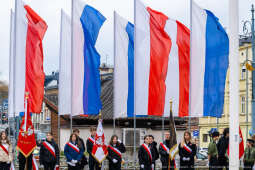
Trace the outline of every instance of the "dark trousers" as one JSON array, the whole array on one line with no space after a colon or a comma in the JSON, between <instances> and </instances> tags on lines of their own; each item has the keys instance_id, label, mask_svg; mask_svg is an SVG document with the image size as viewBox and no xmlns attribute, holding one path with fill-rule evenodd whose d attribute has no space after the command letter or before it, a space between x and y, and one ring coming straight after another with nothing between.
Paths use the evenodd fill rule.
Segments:
<instances>
[{"instance_id":1,"label":"dark trousers","mask_svg":"<svg viewBox=\"0 0 255 170\"><path fill-rule=\"evenodd\" d=\"M252 170L253 164L254 163L244 162L244 169L242 170Z\"/></svg>"},{"instance_id":2,"label":"dark trousers","mask_svg":"<svg viewBox=\"0 0 255 170\"><path fill-rule=\"evenodd\" d=\"M26 160L25 156L20 153L19 154L19 158L18 156L19 160L19 170L25 170L26 162L27 162L27 170L32 170L32 153L29 157L28 155L27 161Z\"/></svg>"},{"instance_id":3,"label":"dark trousers","mask_svg":"<svg viewBox=\"0 0 255 170\"><path fill-rule=\"evenodd\" d=\"M227 170L229 169L229 165L228 160L225 156L223 157L219 157L218 160L218 166L219 166L218 170L223 170L224 166L226 169Z\"/></svg>"},{"instance_id":4,"label":"dark trousers","mask_svg":"<svg viewBox=\"0 0 255 170\"><path fill-rule=\"evenodd\" d=\"M121 170L121 163L117 162L119 163L115 163L109 162L109 170Z\"/></svg>"},{"instance_id":5,"label":"dark trousers","mask_svg":"<svg viewBox=\"0 0 255 170\"><path fill-rule=\"evenodd\" d=\"M56 163L55 162L53 163L43 163L44 169L45 170L54 170L55 168Z\"/></svg>"},{"instance_id":6,"label":"dark trousers","mask_svg":"<svg viewBox=\"0 0 255 170\"><path fill-rule=\"evenodd\" d=\"M209 163L209 170L218 170L218 159L215 157L211 157Z\"/></svg>"},{"instance_id":7,"label":"dark trousers","mask_svg":"<svg viewBox=\"0 0 255 170\"><path fill-rule=\"evenodd\" d=\"M78 165L74 166L72 166L68 165L68 170L81 170L81 169Z\"/></svg>"},{"instance_id":8,"label":"dark trousers","mask_svg":"<svg viewBox=\"0 0 255 170\"><path fill-rule=\"evenodd\" d=\"M99 163L91 156L89 156L89 170L101 170L101 167L99 167Z\"/></svg>"},{"instance_id":9,"label":"dark trousers","mask_svg":"<svg viewBox=\"0 0 255 170\"><path fill-rule=\"evenodd\" d=\"M168 170L169 167L168 162L166 163L162 163L162 170ZM171 161L170 162L170 170L175 170L175 161L173 160Z\"/></svg>"},{"instance_id":10,"label":"dark trousers","mask_svg":"<svg viewBox=\"0 0 255 170\"><path fill-rule=\"evenodd\" d=\"M5 162L0 162L0 169L3 170L10 170L10 164L8 164Z\"/></svg>"}]
</instances>

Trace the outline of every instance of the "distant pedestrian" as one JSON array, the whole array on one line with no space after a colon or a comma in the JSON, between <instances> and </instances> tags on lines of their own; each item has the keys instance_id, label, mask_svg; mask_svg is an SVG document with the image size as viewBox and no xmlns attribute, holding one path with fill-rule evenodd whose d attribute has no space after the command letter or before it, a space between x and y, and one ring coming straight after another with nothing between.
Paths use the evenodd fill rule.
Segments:
<instances>
[{"instance_id":1,"label":"distant pedestrian","mask_svg":"<svg viewBox=\"0 0 255 170\"><path fill-rule=\"evenodd\" d=\"M211 134L212 138L212 140L209 145L208 148L208 152L209 168L210 170L214 170L218 169L218 151L217 146L216 144L219 138L219 132L216 131Z\"/></svg>"},{"instance_id":2,"label":"distant pedestrian","mask_svg":"<svg viewBox=\"0 0 255 170\"><path fill-rule=\"evenodd\" d=\"M255 148L253 147L254 143L255 142L251 139L247 139L246 147L244 152L244 156L243 160L244 164L244 170L252 170L253 165L254 167L255 157Z\"/></svg>"},{"instance_id":3,"label":"distant pedestrian","mask_svg":"<svg viewBox=\"0 0 255 170\"><path fill-rule=\"evenodd\" d=\"M126 150L126 149L123 143L119 140L117 135L113 135L111 138L110 143L109 141L108 152L107 158L109 161L109 170L121 170L121 165L123 161L122 156L122 152L123 154Z\"/></svg>"},{"instance_id":4,"label":"distant pedestrian","mask_svg":"<svg viewBox=\"0 0 255 170\"><path fill-rule=\"evenodd\" d=\"M229 166L228 157L226 155L228 154L226 154L228 149L229 141L229 128L225 128L223 134L224 135L220 138L218 144L217 142L218 156L218 162L219 168L217 169L222 170L223 170L224 167L228 170Z\"/></svg>"}]
</instances>

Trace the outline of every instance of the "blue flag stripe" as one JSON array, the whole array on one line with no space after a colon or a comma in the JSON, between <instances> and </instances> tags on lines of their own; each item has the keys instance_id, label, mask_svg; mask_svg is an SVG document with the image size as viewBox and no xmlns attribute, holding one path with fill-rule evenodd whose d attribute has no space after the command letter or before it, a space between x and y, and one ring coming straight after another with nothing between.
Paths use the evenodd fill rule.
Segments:
<instances>
[{"instance_id":1,"label":"blue flag stripe","mask_svg":"<svg viewBox=\"0 0 255 170\"><path fill-rule=\"evenodd\" d=\"M81 23L83 28L84 38L84 75L83 98L83 104L84 114L90 115L94 114L98 114L100 112L98 111L102 109L102 104L100 99L101 91L100 73L99 69L100 65L100 56L95 47L95 46L99 31L102 25L106 19L101 13L92 7L88 5L87 4L84 8L84 9L80 18Z\"/></svg>"},{"instance_id":2,"label":"blue flag stripe","mask_svg":"<svg viewBox=\"0 0 255 170\"><path fill-rule=\"evenodd\" d=\"M224 29L219 22L217 17L215 17L213 13L207 10L206 11L207 15L206 28L206 50L205 65L204 88L204 116L221 117L223 112L224 100L224 96L226 76L229 63L229 41L228 36Z\"/></svg>"}]
</instances>

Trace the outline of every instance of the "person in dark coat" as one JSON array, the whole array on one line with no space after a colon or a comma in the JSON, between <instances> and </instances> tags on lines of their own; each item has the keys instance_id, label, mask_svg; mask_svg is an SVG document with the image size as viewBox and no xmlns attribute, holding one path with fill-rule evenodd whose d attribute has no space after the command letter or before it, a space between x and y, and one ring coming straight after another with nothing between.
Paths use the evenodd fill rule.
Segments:
<instances>
[{"instance_id":1,"label":"person in dark coat","mask_svg":"<svg viewBox=\"0 0 255 170\"><path fill-rule=\"evenodd\" d=\"M79 144L78 143L78 138L76 134L71 134L70 137L69 141L66 144L64 148L64 154L66 158L68 166L68 170L81 170L80 166L82 157L84 153L83 147Z\"/></svg>"},{"instance_id":2,"label":"person in dark coat","mask_svg":"<svg viewBox=\"0 0 255 170\"><path fill-rule=\"evenodd\" d=\"M31 153L27 158L20 152L18 153L19 165L19 170L25 170L26 165L27 162L27 168L26 170L32 170L32 162L33 154Z\"/></svg>"},{"instance_id":3,"label":"person in dark coat","mask_svg":"<svg viewBox=\"0 0 255 170\"><path fill-rule=\"evenodd\" d=\"M47 136L46 141L45 141L41 144L40 151L40 164L43 165L44 169L45 170L53 170L56 168L54 167L59 167L59 150L58 145L54 142L53 138L52 133L47 133Z\"/></svg>"},{"instance_id":4,"label":"person in dark coat","mask_svg":"<svg viewBox=\"0 0 255 170\"><path fill-rule=\"evenodd\" d=\"M218 169L218 151L217 146L216 144L219 138L219 132L216 131L211 134L212 138L212 140L209 145L208 148L208 154L209 166L209 170L214 170Z\"/></svg>"},{"instance_id":5,"label":"person in dark coat","mask_svg":"<svg viewBox=\"0 0 255 170\"><path fill-rule=\"evenodd\" d=\"M157 159L159 159L159 153L157 147L157 142L154 141L154 136L153 135L149 135L149 148L151 149L153 157L154 162L152 163L155 165L157 164L155 164ZM156 167L154 165L154 170L155 170Z\"/></svg>"},{"instance_id":6,"label":"person in dark coat","mask_svg":"<svg viewBox=\"0 0 255 170\"><path fill-rule=\"evenodd\" d=\"M165 134L165 141L164 139L163 143L160 143L159 148L160 159L162 164L162 170L168 170L169 166L169 153L170 139L170 135L169 131L166 131ZM175 168L175 160L170 160L170 170L174 170Z\"/></svg>"},{"instance_id":7,"label":"person in dark coat","mask_svg":"<svg viewBox=\"0 0 255 170\"><path fill-rule=\"evenodd\" d=\"M147 134L144 138L144 144L141 145L138 152L138 156L140 168L140 170L153 170L154 168L154 163L153 165L154 160L153 159L152 152L149 147L149 137Z\"/></svg>"},{"instance_id":8,"label":"person in dark coat","mask_svg":"<svg viewBox=\"0 0 255 170\"><path fill-rule=\"evenodd\" d=\"M89 170L101 170L100 166L99 168L99 163L96 161L92 155L92 151L94 143L94 139L96 134L96 129L97 131L96 127L90 127L90 130L91 136L88 138L86 143L87 151L89 154Z\"/></svg>"},{"instance_id":9,"label":"person in dark coat","mask_svg":"<svg viewBox=\"0 0 255 170\"><path fill-rule=\"evenodd\" d=\"M121 170L121 165L123 161L122 158L122 153L125 153L126 149L123 143L119 140L117 135L113 135L111 138L110 143L109 141L108 152L107 158L109 161L109 170Z\"/></svg>"},{"instance_id":10,"label":"person in dark coat","mask_svg":"<svg viewBox=\"0 0 255 170\"><path fill-rule=\"evenodd\" d=\"M218 156L218 162L219 168L217 169L222 170L223 170L224 167L228 170L229 165L228 160L227 156L226 158L226 153L228 149L229 141L229 128L225 128L223 134L224 135L220 138L218 144L217 142Z\"/></svg>"},{"instance_id":11,"label":"person in dark coat","mask_svg":"<svg viewBox=\"0 0 255 170\"><path fill-rule=\"evenodd\" d=\"M84 151L86 150L85 145L83 140L80 136L80 133L79 129L75 129L74 128L73 133L77 135L78 139L77 139L81 146ZM80 166L82 166L79 168L84 169L85 165L87 165L88 164L87 159L85 155L83 155L82 158Z\"/></svg>"},{"instance_id":12,"label":"person in dark coat","mask_svg":"<svg viewBox=\"0 0 255 170\"><path fill-rule=\"evenodd\" d=\"M254 165L255 159L255 148L252 146L254 145L254 141L251 139L247 139L246 146L244 153L243 161L244 165L244 170L252 170Z\"/></svg>"},{"instance_id":13,"label":"person in dark coat","mask_svg":"<svg viewBox=\"0 0 255 170\"><path fill-rule=\"evenodd\" d=\"M180 163L180 170L194 170L194 158L196 155L196 146L193 142L192 144L191 133L189 131L185 131L187 132L184 132L184 137L182 141L179 145L179 149Z\"/></svg>"}]
</instances>

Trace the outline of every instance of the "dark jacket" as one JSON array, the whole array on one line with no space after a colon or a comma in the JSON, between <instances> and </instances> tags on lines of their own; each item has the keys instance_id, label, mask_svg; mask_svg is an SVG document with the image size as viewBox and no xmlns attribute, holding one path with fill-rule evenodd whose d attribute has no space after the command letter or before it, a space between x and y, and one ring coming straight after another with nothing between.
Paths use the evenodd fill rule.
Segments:
<instances>
[{"instance_id":1,"label":"dark jacket","mask_svg":"<svg viewBox=\"0 0 255 170\"><path fill-rule=\"evenodd\" d=\"M224 136L220 138L218 144L217 142L218 156L221 157L225 157L225 155L227 151L229 143L229 138L227 138Z\"/></svg>"},{"instance_id":2,"label":"dark jacket","mask_svg":"<svg viewBox=\"0 0 255 170\"><path fill-rule=\"evenodd\" d=\"M194 166L194 158L196 155L196 145L191 143L190 141L189 143L185 143L189 149L185 149L185 147L181 147L181 144L179 144L179 150L180 162L180 166L185 168L186 167ZM190 152L189 150L190 148Z\"/></svg>"},{"instance_id":3,"label":"dark jacket","mask_svg":"<svg viewBox=\"0 0 255 170\"><path fill-rule=\"evenodd\" d=\"M40 151L40 164L55 163L57 164L55 165L59 165L59 150L58 145L53 141L55 140L50 141L46 140L55 150L55 156L57 157L54 157L52 153L45 147L43 143L41 144Z\"/></svg>"},{"instance_id":4,"label":"dark jacket","mask_svg":"<svg viewBox=\"0 0 255 170\"><path fill-rule=\"evenodd\" d=\"M123 143L116 142L118 143L115 145L109 145L108 148L108 153L107 158L109 161L109 169L120 170L121 168L122 157L118 154L118 152L125 153L126 149ZM118 160L118 162L116 163L113 162L113 158L114 159ZM116 149L115 151L111 148L117 149L118 150L116 154Z\"/></svg>"},{"instance_id":5,"label":"dark jacket","mask_svg":"<svg viewBox=\"0 0 255 170\"><path fill-rule=\"evenodd\" d=\"M79 152L76 151L67 144L69 143L67 143L64 148L64 153L66 157L67 161L67 162L71 162L73 160L78 160L76 161L80 162L84 153L84 151L82 147L80 145L79 150ZM77 146L79 145L76 143L72 143Z\"/></svg>"},{"instance_id":6,"label":"dark jacket","mask_svg":"<svg viewBox=\"0 0 255 170\"><path fill-rule=\"evenodd\" d=\"M149 146L152 152L153 160L155 161L152 163L156 163L155 162L159 157L159 153L157 147L157 142L153 141Z\"/></svg>"},{"instance_id":7,"label":"dark jacket","mask_svg":"<svg viewBox=\"0 0 255 170\"><path fill-rule=\"evenodd\" d=\"M154 162L153 157L151 154L152 158L151 159L147 151L143 145L141 145L138 152L139 166L140 164L140 170L152 170L152 163ZM141 167L141 165L144 165L144 168ZM152 153L151 150L150 153Z\"/></svg>"},{"instance_id":8,"label":"dark jacket","mask_svg":"<svg viewBox=\"0 0 255 170\"><path fill-rule=\"evenodd\" d=\"M166 152L168 151L165 151L163 147L161 145L160 143L159 148L160 159L162 163L162 165L168 165L169 161L169 153ZM162 143L167 147L168 150L169 148L169 144L170 146L169 141L170 140L166 140Z\"/></svg>"}]
</instances>

